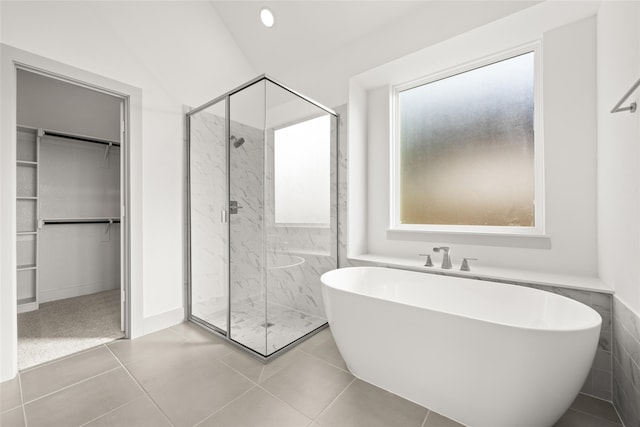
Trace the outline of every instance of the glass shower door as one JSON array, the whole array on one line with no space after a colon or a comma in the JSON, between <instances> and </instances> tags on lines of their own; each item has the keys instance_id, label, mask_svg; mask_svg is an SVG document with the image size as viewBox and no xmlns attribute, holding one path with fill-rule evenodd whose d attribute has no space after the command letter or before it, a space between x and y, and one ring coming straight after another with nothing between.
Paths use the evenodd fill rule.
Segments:
<instances>
[{"instance_id":1,"label":"glass shower door","mask_svg":"<svg viewBox=\"0 0 640 427\"><path fill-rule=\"evenodd\" d=\"M265 81L260 81L229 97L230 115L229 154L229 236L230 312L231 322L228 336L235 341L266 357L266 337L267 331L264 256L264 163Z\"/></svg>"},{"instance_id":2,"label":"glass shower door","mask_svg":"<svg viewBox=\"0 0 640 427\"><path fill-rule=\"evenodd\" d=\"M327 321L322 302L320 275L337 267L337 115L265 76L261 76L189 113L189 306L190 319L225 335L229 339L264 357L269 357L325 325Z\"/></svg>"},{"instance_id":3,"label":"glass shower door","mask_svg":"<svg viewBox=\"0 0 640 427\"><path fill-rule=\"evenodd\" d=\"M191 194L189 207L190 223L190 291L189 300L191 317L198 321L204 322L222 331L227 331L228 305L228 264L228 231L225 214L227 198L226 125L226 102L223 100L189 117L189 185Z\"/></svg>"}]
</instances>

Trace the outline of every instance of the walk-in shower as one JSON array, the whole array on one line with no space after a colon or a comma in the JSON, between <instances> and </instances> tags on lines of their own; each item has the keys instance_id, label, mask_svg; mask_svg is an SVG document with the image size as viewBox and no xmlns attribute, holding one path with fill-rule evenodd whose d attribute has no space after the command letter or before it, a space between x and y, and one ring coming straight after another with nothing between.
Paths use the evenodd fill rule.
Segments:
<instances>
[{"instance_id":1,"label":"walk-in shower","mask_svg":"<svg viewBox=\"0 0 640 427\"><path fill-rule=\"evenodd\" d=\"M322 301L320 275L337 267L337 114L264 75L263 75L187 113L188 153L189 319L216 332L266 358L327 324Z\"/></svg>"}]
</instances>

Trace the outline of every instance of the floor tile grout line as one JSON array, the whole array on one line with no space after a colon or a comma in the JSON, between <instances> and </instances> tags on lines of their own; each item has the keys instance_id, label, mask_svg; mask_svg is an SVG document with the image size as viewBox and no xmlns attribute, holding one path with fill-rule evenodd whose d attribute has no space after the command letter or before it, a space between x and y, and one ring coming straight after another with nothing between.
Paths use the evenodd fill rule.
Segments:
<instances>
[{"instance_id":1,"label":"floor tile grout line","mask_svg":"<svg viewBox=\"0 0 640 427\"><path fill-rule=\"evenodd\" d=\"M615 404L612 403L612 404L617 415L620 421L620 424L624 427L625 427L625 425L621 415L618 410Z\"/></svg>"},{"instance_id":2,"label":"floor tile grout line","mask_svg":"<svg viewBox=\"0 0 640 427\"><path fill-rule=\"evenodd\" d=\"M69 384L54 391L50 392L24 403L24 405L30 404L32 403L50 396L62 391L66 390L77 385L81 384L96 378L118 370L121 367L117 366L112 368L91 376L85 378L81 380L71 384Z\"/></svg>"},{"instance_id":3,"label":"floor tile grout line","mask_svg":"<svg viewBox=\"0 0 640 427\"><path fill-rule=\"evenodd\" d=\"M28 427L28 423L26 415L26 411L23 392L21 379L20 372L18 372L17 379L18 377L18 382L20 393L21 405L25 427Z\"/></svg>"},{"instance_id":4,"label":"floor tile grout line","mask_svg":"<svg viewBox=\"0 0 640 427\"><path fill-rule=\"evenodd\" d=\"M109 351L120 365L120 366L129 376L140 389L144 395L148 397L154 406L156 407L169 423L171 426L175 426L171 420L168 416L157 403L153 398L121 361L110 348L107 347Z\"/></svg>"},{"instance_id":5,"label":"floor tile grout line","mask_svg":"<svg viewBox=\"0 0 640 427\"><path fill-rule=\"evenodd\" d=\"M596 396L584 393L579 393L579 395L581 394L591 399L593 399L609 404L615 409L615 404L614 406L613 399L609 400ZM573 405L568 408L570 409L574 409L591 415L598 416L598 415L587 412L581 409L579 409L573 406Z\"/></svg>"},{"instance_id":6,"label":"floor tile grout line","mask_svg":"<svg viewBox=\"0 0 640 427\"><path fill-rule=\"evenodd\" d=\"M595 414L590 412L585 412L587 411L578 408L572 407L570 407L569 409L589 416L594 418L614 424L621 425L619 422L615 421L609 419ZM616 416L617 414L619 418L621 421L621 419L618 414L616 410ZM615 411L615 406L614 409Z\"/></svg>"},{"instance_id":7,"label":"floor tile grout line","mask_svg":"<svg viewBox=\"0 0 640 427\"><path fill-rule=\"evenodd\" d=\"M253 386L230 401L226 404L221 407L201 420L194 424L194 427L196 427L200 425L207 420L214 416L227 407L247 394L252 390L257 387L259 386L257 385L253 385Z\"/></svg>"},{"instance_id":8,"label":"floor tile grout line","mask_svg":"<svg viewBox=\"0 0 640 427\"><path fill-rule=\"evenodd\" d=\"M317 355L299 348L299 351L316 359L323 362L328 365L335 368L353 375L349 370L336 365L325 359Z\"/></svg>"},{"instance_id":9,"label":"floor tile grout line","mask_svg":"<svg viewBox=\"0 0 640 427\"><path fill-rule=\"evenodd\" d=\"M431 410L427 408L427 413L426 413L423 421L421 425L421 427L426 427L426 423L428 418L431 413Z\"/></svg>"},{"instance_id":10,"label":"floor tile grout line","mask_svg":"<svg viewBox=\"0 0 640 427\"><path fill-rule=\"evenodd\" d=\"M613 402L612 400L608 400L591 394L585 393L580 392L579 395L581 394L590 398L596 399L604 402L613 404Z\"/></svg>"},{"instance_id":11,"label":"floor tile grout line","mask_svg":"<svg viewBox=\"0 0 640 427\"><path fill-rule=\"evenodd\" d=\"M19 370L20 373L23 374L45 367L58 362L78 356L82 354L97 350L102 346L108 343L102 343L98 345L90 348L80 350L80 351L76 352L56 358L52 360L46 361L40 364L25 368L26 369ZM114 342L120 339L119 338L109 342Z\"/></svg>"},{"instance_id":12,"label":"floor tile grout line","mask_svg":"<svg viewBox=\"0 0 640 427\"><path fill-rule=\"evenodd\" d=\"M260 384L258 384L258 386L261 390L265 392L277 400L281 402L298 413L311 420L311 424L312 423L316 420L314 418L310 417L303 413L298 409L293 406L292 405L273 393L269 390L264 387Z\"/></svg>"},{"instance_id":13,"label":"floor tile grout line","mask_svg":"<svg viewBox=\"0 0 640 427\"><path fill-rule=\"evenodd\" d=\"M327 412L328 409L343 395L346 391L357 379L358 378L354 376L354 377L344 388L323 410L314 418L313 417L313 421L317 422L318 419Z\"/></svg>"},{"instance_id":14,"label":"floor tile grout line","mask_svg":"<svg viewBox=\"0 0 640 427\"><path fill-rule=\"evenodd\" d=\"M20 403L15 405L15 406L5 408L1 410L0 409L0 414L4 414L8 412L13 411L23 406L22 392L20 384L18 385L19 389L20 399ZM15 380L20 381L17 379L18 377L17 375ZM1 392L0 395L1 397Z\"/></svg>"},{"instance_id":15,"label":"floor tile grout line","mask_svg":"<svg viewBox=\"0 0 640 427\"><path fill-rule=\"evenodd\" d=\"M81 426L78 427L83 427L89 424L110 414L132 403L145 397L144 395L143 395L122 404L86 422L79 425Z\"/></svg>"},{"instance_id":16,"label":"floor tile grout line","mask_svg":"<svg viewBox=\"0 0 640 427\"><path fill-rule=\"evenodd\" d=\"M239 370L230 365L226 362L221 359L217 359L218 362L229 368L249 381L253 384L257 385L258 383L249 377Z\"/></svg>"},{"instance_id":17,"label":"floor tile grout line","mask_svg":"<svg viewBox=\"0 0 640 427\"><path fill-rule=\"evenodd\" d=\"M0 414L5 414L11 411L14 411L24 405L21 404L17 404L17 405L7 408L4 409L0 411Z\"/></svg>"},{"instance_id":18,"label":"floor tile grout line","mask_svg":"<svg viewBox=\"0 0 640 427\"><path fill-rule=\"evenodd\" d=\"M596 421L603 421L608 424L614 425L620 427L624 427L624 423L623 423L621 418L620 417L620 422L613 421L581 410L574 408L570 407L563 415L563 416L570 411L571 411L585 415L591 419L595 420Z\"/></svg>"}]
</instances>

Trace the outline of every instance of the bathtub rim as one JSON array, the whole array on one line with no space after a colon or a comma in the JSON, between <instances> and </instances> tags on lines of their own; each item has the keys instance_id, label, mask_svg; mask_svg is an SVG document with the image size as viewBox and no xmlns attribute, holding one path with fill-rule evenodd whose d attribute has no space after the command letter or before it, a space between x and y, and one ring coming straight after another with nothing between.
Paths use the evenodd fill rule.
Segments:
<instances>
[{"instance_id":1,"label":"bathtub rim","mask_svg":"<svg viewBox=\"0 0 640 427\"><path fill-rule=\"evenodd\" d=\"M557 333L580 332L602 327L602 318L598 312L588 305L565 296L544 290L509 283L495 282L464 277L452 276L443 276L464 281L472 281L492 283L498 285L512 286L517 287L524 292L531 292L536 293L541 292L545 293L545 297L557 298L574 305L579 304L580 308L589 312L591 316L595 315L594 319L595 323L591 323L587 326L570 328L545 328L526 326L498 321L490 320L468 315L440 310L399 301L391 300L372 295L345 289L327 283L325 277L333 275L332 273L342 270L379 270L394 271L419 274L428 274L431 276L439 277L425 272L386 267L374 266L357 266L353 267L345 267L331 270L322 274L320 278L322 286L330 288L335 291L386 302L447 315L463 318L488 324L536 332L547 333Z\"/></svg>"}]
</instances>

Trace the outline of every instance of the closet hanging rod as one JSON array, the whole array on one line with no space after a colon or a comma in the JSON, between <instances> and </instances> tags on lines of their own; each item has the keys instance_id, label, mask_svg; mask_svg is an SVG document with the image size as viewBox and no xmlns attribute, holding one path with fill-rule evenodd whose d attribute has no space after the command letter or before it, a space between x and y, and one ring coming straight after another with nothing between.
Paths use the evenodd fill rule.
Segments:
<instances>
[{"instance_id":1,"label":"closet hanging rod","mask_svg":"<svg viewBox=\"0 0 640 427\"><path fill-rule=\"evenodd\" d=\"M629 111L633 114L637 109L637 102L632 102L628 107L620 108L620 107L633 93L640 85L640 78L635 83L624 95L616 105L615 105L611 111L611 113L615 113L625 111Z\"/></svg>"},{"instance_id":2,"label":"closet hanging rod","mask_svg":"<svg viewBox=\"0 0 640 427\"><path fill-rule=\"evenodd\" d=\"M103 224L120 223L120 218L115 218L113 219L47 219L41 220L41 224L54 224L58 225L63 224Z\"/></svg>"},{"instance_id":3,"label":"closet hanging rod","mask_svg":"<svg viewBox=\"0 0 640 427\"><path fill-rule=\"evenodd\" d=\"M43 135L52 137L68 139L91 143L95 143L110 146L120 146L120 143L115 141L90 137L71 134L47 130L43 130Z\"/></svg>"}]
</instances>

